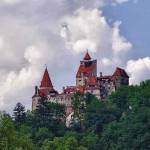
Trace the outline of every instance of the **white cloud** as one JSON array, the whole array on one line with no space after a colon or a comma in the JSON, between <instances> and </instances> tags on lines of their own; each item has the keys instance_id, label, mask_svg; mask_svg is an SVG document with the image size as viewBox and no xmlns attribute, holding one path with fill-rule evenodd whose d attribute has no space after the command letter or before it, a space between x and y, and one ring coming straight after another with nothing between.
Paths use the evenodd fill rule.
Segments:
<instances>
[{"instance_id":1,"label":"white cloud","mask_svg":"<svg viewBox=\"0 0 150 150\"><path fill-rule=\"evenodd\" d=\"M64 17L66 18L62 21L66 22L66 26L62 28L61 35L65 38L67 43L66 42L67 47L74 50L74 52L79 53L84 51L88 48L90 51L95 52L97 49L98 43L98 33L100 32L99 28L101 24L101 28L105 28L105 23L106 25L105 19L100 17L101 13L101 12L96 9L91 10L79 9L79 10L75 12L74 16L72 16ZM96 32L97 34L95 34Z\"/></svg>"},{"instance_id":2,"label":"white cloud","mask_svg":"<svg viewBox=\"0 0 150 150\"><path fill-rule=\"evenodd\" d=\"M150 57L146 57L146 58L136 60L132 60L128 61L126 68L126 71L129 73L130 77L130 84L138 84L142 81L148 79L150 79Z\"/></svg>"},{"instance_id":3,"label":"white cloud","mask_svg":"<svg viewBox=\"0 0 150 150\"><path fill-rule=\"evenodd\" d=\"M4 109L10 112L12 111L15 104L19 101L29 108L31 107L31 98L34 93L34 86L39 85L42 77L45 66L47 64L52 81L56 89L60 90L62 86L71 85L75 85L75 76L79 62L82 58L87 48L88 48L92 57L98 60L99 67L98 70L106 73L111 72L116 66L124 66L127 59L126 55L131 47L131 45L123 35L121 36L119 32L119 25L109 26L101 10L100 10L106 1L100 0L56 0L3 0L3 5L0 4L0 38L0 60L0 109Z\"/></svg>"},{"instance_id":4,"label":"white cloud","mask_svg":"<svg viewBox=\"0 0 150 150\"><path fill-rule=\"evenodd\" d=\"M71 51L73 50L76 54L83 52L87 49L91 52L96 53L96 57L100 60L103 65L110 66L123 65L126 53L132 48L132 44L128 41L127 41L125 37L121 36L119 32L120 31L119 27L121 23L122 22L115 22L113 27L110 27L107 22L101 11L97 9L79 9L73 15L65 17L62 21L65 22L62 26L61 35L65 40L66 42L66 47Z\"/></svg>"},{"instance_id":5,"label":"white cloud","mask_svg":"<svg viewBox=\"0 0 150 150\"><path fill-rule=\"evenodd\" d=\"M4 43L2 38L0 36L0 50L2 48Z\"/></svg>"},{"instance_id":6,"label":"white cloud","mask_svg":"<svg viewBox=\"0 0 150 150\"><path fill-rule=\"evenodd\" d=\"M36 48L34 45L30 47L25 50L25 52L24 57L31 63L39 58L40 58L40 54L37 48Z\"/></svg>"},{"instance_id":7,"label":"white cloud","mask_svg":"<svg viewBox=\"0 0 150 150\"><path fill-rule=\"evenodd\" d=\"M115 52L126 51L131 49L132 48L132 44L125 39L125 37L121 36L120 35L119 27L121 24L121 22L115 22L114 26L113 37L112 48Z\"/></svg>"},{"instance_id":8,"label":"white cloud","mask_svg":"<svg viewBox=\"0 0 150 150\"><path fill-rule=\"evenodd\" d=\"M14 4L22 2L24 0L1 0L1 2L8 4Z\"/></svg>"},{"instance_id":9,"label":"white cloud","mask_svg":"<svg viewBox=\"0 0 150 150\"><path fill-rule=\"evenodd\" d=\"M120 4L126 2L130 1L128 0L115 0L115 2L120 3Z\"/></svg>"},{"instance_id":10,"label":"white cloud","mask_svg":"<svg viewBox=\"0 0 150 150\"><path fill-rule=\"evenodd\" d=\"M21 99L22 93L24 93L30 89L30 87L33 87L33 85L39 77L40 75L39 68L35 65L39 65L41 57L39 49L37 48L33 45L34 46L31 46L26 49L25 48L25 52L24 56L26 60L27 59L30 64L28 66L24 67L17 73L17 72L12 70L6 74L5 75L5 79L2 83L1 81L0 90L0 95L2 102L1 100L0 110L7 108L7 110L13 109L12 108L12 106L16 106L15 105L18 101L24 101L23 98ZM16 100L13 98L17 98ZM27 102L30 103L30 102L31 101ZM11 102L10 100L11 98ZM20 97L20 100L19 99Z\"/></svg>"},{"instance_id":11,"label":"white cloud","mask_svg":"<svg viewBox=\"0 0 150 150\"><path fill-rule=\"evenodd\" d=\"M102 63L107 66L111 66L113 63L110 59L106 58L102 58Z\"/></svg>"}]
</instances>

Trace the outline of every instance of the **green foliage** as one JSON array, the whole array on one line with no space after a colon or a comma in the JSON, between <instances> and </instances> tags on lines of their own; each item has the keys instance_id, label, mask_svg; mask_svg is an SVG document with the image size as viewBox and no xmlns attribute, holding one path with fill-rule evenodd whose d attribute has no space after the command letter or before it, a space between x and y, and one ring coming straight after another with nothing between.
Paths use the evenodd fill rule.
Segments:
<instances>
[{"instance_id":1,"label":"green foliage","mask_svg":"<svg viewBox=\"0 0 150 150\"><path fill-rule=\"evenodd\" d=\"M51 132L56 136L62 136L65 131L65 121L66 115L65 110L65 106L57 103L49 102L48 103L47 97L43 95L39 101L37 108L32 114L27 117L28 124L31 124L35 126L32 126L38 129L39 128L48 128L50 132Z\"/></svg>"},{"instance_id":2,"label":"green foliage","mask_svg":"<svg viewBox=\"0 0 150 150\"><path fill-rule=\"evenodd\" d=\"M20 102L16 104L16 106L13 111L14 115L13 114L14 120L16 123L21 123L25 122L26 117L25 108Z\"/></svg>"},{"instance_id":3,"label":"green foliage","mask_svg":"<svg viewBox=\"0 0 150 150\"><path fill-rule=\"evenodd\" d=\"M101 136L100 141L101 148L108 150L109 149L118 149L118 150L122 149L133 150L139 150L143 149L145 150L150 149L150 130L149 126L150 126L150 98L150 81L148 80L149 81L142 82L140 86L130 87L125 91L126 95L123 99L123 101L126 101L126 109L122 107L122 112L124 112L121 117L119 121L112 122L106 126L104 131ZM113 94L114 99L113 100L115 99L117 100L120 95L123 95L124 91L118 95L118 92L115 97ZM133 89L132 93L128 90L132 88ZM116 104L116 100L114 103ZM123 88L119 89L120 90ZM130 105L130 110L129 108ZM111 99L112 100L112 96Z\"/></svg>"},{"instance_id":4,"label":"green foliage","mask_svg":"<svg viewBox=\"0 0 150 150\"><path fill-rule=\"evenodd\" d=\"M73 129L80 131L83 125L83 119L85 108L85 98L83 93L79 92L78 92L76 93L75 93L73 98L72 101L72 106L74 114L73 113L72 118L71 125Z\"/></svg>"},{"instance_id":5,"label":"green foliage","mask_svg":"<svg viewBox=\"0 0 150 150\"><path fill-rule=\"evenodd\" d=\"M79 146L77 139L75 137L71 137L65 138L67 137L62 137L60 138L55 138L53 139L55 140L51 141L46 140L41 148L41 150L87 150L85 147L81 146Z\"/></svg>"},{"instance_id":6,"label":"green foliage","mask_svg":"<svg viewBox=\"0 0 150 150\"><path fill-rule=\"evenodd\" d=\"M120 113L113 104L114 103L112 103L108 101L100 101L96 99L92 99L94 100L89 104L86 107L85 115L84 117L84 121L85 129L88 131L94 131L96 133L100 134L102 131L104 126L112 121L117 120L119 118L120 114Z\"/></svg>"},{"instance_id":7,"label":"green foliage","mask_svg":"<svg viewBox=\"0 0 150 150\"><path fill-rule=\"evenodd\" d=\"M135 98L134 97L137 93L139 89L137 86L123 86L119 88L119 90L118 88L116 92L111 94L108 98L111 102L117 106L117 107L122 113L127 111L129 108L129 99Z\"/></svg>"},{"instance_id":8,"label":"green foliage","mask_svg":"<svg viewBox=\"0 0 150 150\"><path fill-rule=\"evenodd\" d=\"M150 149L150 80L142 82L139 86L126 86L119 88L116 92L109 96L106 100L100 101L93 95L88 92L85 96L81 93L77 92L74 96L72 102L74 113L71 128L67 129L65 127L65 118L66 118L64 106L56 103L49 103L46 97L42 96L39 101L39 105L36 111L31 112L29 111L26 112L26 118L22 117L16 114L23 114L21 112L25 113L23 109L15 109L16 115L16 119L14 123L11 117L4 112L2 114L0 111L0 149L9 150L78 150L146 150Z\"/></svg>"},{"instance_id":9,"label":"green foliage","mask_svg":"<svg viewBox=\"0 0 150 150\"><path fill-rule=\"evenodd\" d=\"M54 135L50 132L49 131L47 128L38 128L38 132L37 130L35 137L36 145L39 147L41 147L44 141L47 140L52 140L53 136Z\"/></svg>"},{"instance_id":10,"label":"green foliage","mask_svg":"<svg viewBox=\"0 0 150 150\"><path fill-rule=\"evenodd\" d=\"M34 117L34 121L37 123L35 124L37 128L40 127L48 127L50 123L50 119L52 118L51 113L51 111L48 106L49 106L48 100L46 96L42 95L38 102L38 105L36 110L35 111Z\"/></svg>"},{"instance_id":11,"label":"green foliage","mask_svg":"<svg viewBox=\"0 0 150 150\"><path fill-rule=\"evenodd\" d=\"M10 116L9 116L5 114L3 114L0 119L0 149L4 150L11 149L9 150L22 149L31 150L35 150L34 143L33 145L32 141L27 135L23 134L23 135L18 133L15 129L14 123L13 122Z\"/></svg>"},{"instance_id":12,"label":"green foliage","mask_svg":"<svg viewBox=\"0 0 150 150\"><path fill-rule=\"evenodd\" d=\"M88 150L88 149L82 146L81 146L76 149L78 150Z\"/></svg>"},{"instance_id":13,"label":"green foliage","mask_svg":"<svg viewBox=\"0 0 150 150\"><path fill-rule=\"evenodd\" d=\"M99 144L98 146L99 142L99 138L98 135L92 132L90 133L89 133L83 137L83 139L81 141L81 145L87 147L88 149L89 150L95 150L99 149Z\"/></svg>"}]
</instances>

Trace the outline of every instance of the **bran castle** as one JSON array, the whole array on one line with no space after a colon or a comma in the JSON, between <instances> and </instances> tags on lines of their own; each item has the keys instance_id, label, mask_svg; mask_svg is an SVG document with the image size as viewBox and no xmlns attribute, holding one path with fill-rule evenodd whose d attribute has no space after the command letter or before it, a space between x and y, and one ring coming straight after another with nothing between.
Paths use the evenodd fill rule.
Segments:
<instances>
[{"instance_id":1,"label":"bran castle","mask_svg":"<svg viewBox=\"0 0 150 150\"><path fill-rule=\"evenodd\" d=\"M97 98L102 100L104 99L118 88L123 85L128 85L129 83L129 77L125 71L126 70L117 67L113 75L106 76L104 76L101 71L98 77L97 74L97 60L92 60L88 52L87 51L82 61L80 61L80 65L76 75L76 86L71 86L63 87L63 91L59 94L54 88L49 75L47 68L45 70L41 83L40 87L36 86L35 87L35 93L33 97L32 98L32 110L35 110L41 95L43 95L47 96L49 102L53 102L63 104L66 106L66 115L69 116L72 112L72 108L71 101L73 96L75 92L79 91L83 93L87 93L88 92L94 94Z\"/></svg>"}]
</instances>

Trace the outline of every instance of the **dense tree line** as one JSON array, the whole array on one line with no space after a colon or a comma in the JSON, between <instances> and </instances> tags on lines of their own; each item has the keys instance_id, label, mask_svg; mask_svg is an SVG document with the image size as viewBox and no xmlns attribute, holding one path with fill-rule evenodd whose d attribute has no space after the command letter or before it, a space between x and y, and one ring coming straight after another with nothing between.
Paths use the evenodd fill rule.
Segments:
<instances>
[{"instance_id":1,"label":"dense tree line","mask_svg":"<svg viewBox=\"0 0 150 150\"><path fill-rule=\"evenodd\" d=\"M47 97L43 95L39 101L39 104L36 110L32 112L28 111L25 112L25 107L21 103L17 103L14 109L14 113L12 117L5 112L0 112L0 149L5 150L146 150L150 149L150 80L142 82L139 86L123 86L119 88L116 92L110 95L107 99L103 100L99 100L93 95L89 93L85 95L81 93L77 92L73 97L72 102L74 113L70 124L70 128L66 128L65 123L66 116L65 111L65 106L55 103L51 103L47 101Z\"/></svg>"}]
</instances>

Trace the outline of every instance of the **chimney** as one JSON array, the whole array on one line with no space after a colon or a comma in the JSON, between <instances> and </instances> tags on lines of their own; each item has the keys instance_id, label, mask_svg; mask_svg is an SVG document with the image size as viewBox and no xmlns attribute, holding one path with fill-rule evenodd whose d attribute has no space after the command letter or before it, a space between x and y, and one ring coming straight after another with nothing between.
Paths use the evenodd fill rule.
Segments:
<instances>
[{"instance_id":1,"label":"chimney","mask_svg":"<svg viewBox=\"0 0 150 150\"><path fill-rule=\"evenodd\" d=\"M100 72L100 77L102 77L102 72Z\"/></svg>"},{"instance_id":2,"label":"chimney","mask_svg":"<svg viewBox=\"0 0 150 150\"><path fill-rule=\"evenodd\" d=\"M38 96L38 86L35 86L35 95Z\"/></svg>"},{"instance_id":3,"label":"chimney","mask_svg":"<svg viewBox=\"0 0 150 150\"><path fill-rule=\"evenodd\" d=\"M64 94L65 92L65 87L62 88L63 92Z\"/></svg>"}]
</instances>

